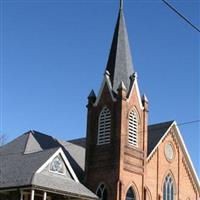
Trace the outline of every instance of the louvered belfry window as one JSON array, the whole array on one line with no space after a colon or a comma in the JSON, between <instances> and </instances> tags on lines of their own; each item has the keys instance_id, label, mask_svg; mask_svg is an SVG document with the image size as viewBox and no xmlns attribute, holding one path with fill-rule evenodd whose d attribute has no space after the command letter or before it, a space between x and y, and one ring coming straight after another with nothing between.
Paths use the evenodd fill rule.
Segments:
<instances>
[{"instance_id":1,"label":"louvered belfry window","mask_svg":"<svg viewBox=\"0 0 200 200\"><path fill-rule=\"evenodd\" d=\"M138 120L136 112L133 110L132 110L129 115L129 128L128 143L133 146L136 147L138 147Z\"/></svg>"},{"instance_id":2,"label":"louvered belfry window","mask_svg":"<svg viewBox=\"0 0 200 200\"><path fill-rule=\"evenodd\" d=\"M98 133L98 140L97 144L100 145L106 144L110 143L110 139L111 125L111 115L110 110L106 107L104 107L101 112L99 116Z\"/></svg>"}]
</instances>

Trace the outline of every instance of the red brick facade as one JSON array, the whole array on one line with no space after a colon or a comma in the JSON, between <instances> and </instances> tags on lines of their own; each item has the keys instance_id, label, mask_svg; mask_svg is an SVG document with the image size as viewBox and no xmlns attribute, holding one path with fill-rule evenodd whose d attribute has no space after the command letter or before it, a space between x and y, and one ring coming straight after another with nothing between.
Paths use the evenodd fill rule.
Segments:
<instances>
[{"instance_id":1,"label":"red brick facade","mask_svg":"<svg viewBox=\"0 0 200 200\"><path fill-rule=\"evenodd\" d=\"M137 200L156 200L163 199L163 186L165 177L169 174L173 177L175 190L174 195L174 200L186 200L187 198L191 200L198 200L199 194L199 185L195 181L185 155L180 146L180 142L176 137L176 128L173 126L167 135L151 155L147 159L147 136L148 114L148 102L144 100L141 100L137 84L136 78L131 86L131 90L128 94L125 88L120 88L117 95L113 98L106 80L102 88L102 91L99 95L98 100L94 97L90 97L88 103L87 143L86 150L86 185L95 193L100 183L104 183L108 190L108 200L125 200L127 191L131 186L133 189ZM111 140L110 144L101 145L97 145L98 125L98 121L99 115L104 106L110 109L111 113ZM128 144L128 129L129 113L133 109L137 112L139 121L138 137L138 148L133 147ZM170 142L174 152L174 158L170 161L167 160L164 152L165 144Z\"/></svg>"}]
</instances>

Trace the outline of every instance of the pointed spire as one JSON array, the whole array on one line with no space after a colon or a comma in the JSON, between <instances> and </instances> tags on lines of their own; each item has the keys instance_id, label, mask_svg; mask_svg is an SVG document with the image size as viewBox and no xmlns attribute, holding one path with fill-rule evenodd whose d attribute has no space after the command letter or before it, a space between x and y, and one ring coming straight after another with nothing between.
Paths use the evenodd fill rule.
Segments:
<instances>
[{"instance_id":1,"label":"pointed spire","mask_svg":"<svg viewBox=\"0 0 200 200\"><path fill-rule=\"evenodd\" d=\"M127 90L125 85L124 84L122 80L119 85L118 90L122 90L126 91Z\"/></svg>"},{"instance_id":2,"label":"pointed spire","mask_svg":"<svg viewBox=\"0 0 200 200\"><path fill-rule=\"evenodd\" d=\"M96 94L95 94L94 90L91 90L91 91L88 97L88 105L87 106L91 105L95 102L96 98Z\"/></svg>"},{"instance_id":3,"label":"pointed spire","mask_svg":"<svg viewBox=\"0 0 200 200\"><path fill-rule=\"evenodd\" d=\"M88 99L92 98L96 98L96 96L94 90L91 90L90 95L89 93Z\"/></svg>"},{"instance_id":4,"label":"pointed spire","mask_svg":"<svg viewBox=\"0 0 200 200\"><path fill-rule=\"evenodd\" d=\"M134 72L133 68L131 52L130 50L127 31L123 12L123 0L120 0L120 7L117 21L115 29L111 47L107 64L106 69L110 74L110 78L112 85L113 91L117 93L117 89L121 81L123 81L124 85L126 86L127 90L129 90L130 82L130 77L133 73Z\"/></svg>"}]
</instances>

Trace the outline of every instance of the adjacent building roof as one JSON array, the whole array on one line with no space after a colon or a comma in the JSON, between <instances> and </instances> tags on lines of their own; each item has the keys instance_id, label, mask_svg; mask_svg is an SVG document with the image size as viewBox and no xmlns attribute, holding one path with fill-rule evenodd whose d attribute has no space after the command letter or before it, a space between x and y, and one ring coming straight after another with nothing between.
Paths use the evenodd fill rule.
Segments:
<instances>
[{"instance_id":1,"label":"adjacent building roof","mask_svg":"<svg viewBox=\"0 0 200 200\"><path fill-rule=\"evenodd\" d=\"M97 199L97 196L94 194L82 184L80 183L78 183L70 179L64 179L63 177L62 182L60 179L42 174L36 174L36 176L34 176L34 178L32 182L33 185L42 188L49 190L53 190L60 193L67 194L74 197L81 197L85 199L86 198L87 200L89 196L90 198L94 199ZM80 198L76 198L78 199Z\"/></svg>"},{"instance_id":2,"label":"adjacent building roof","mask_svg":"<svg viewBox=\"0 0 200 200\"><path fill-rule=\"evenodd\" d=\"M32 178L34 174L41 165L45 162L56 152L57 148L53 148L35 153L28 154L20 153L15 153L15 151L7 153L2 154L0 148L0 189L3 188L18 187L23 186L27 186L31 185ZM22 140L25 137L21 137Z\"/></svg>"},{"instance_id":3,"label":"adjacent building roof","mask_svg":"<svg viewBox=\"0 0 200 200\"><path fill-rule=\"evenodd\" d=\"M83 185L75 180L58 176L53 176L46 174L36 173L39 168L46 162L60 149L63 151L74 171L77 176L78 174L80 179L83 175L83 170L84 168L83 161L79 159L85 159L85 149L69 142L60 141L48 135L43 134L35 131L29 131L4 146L0 147L0 189L19 187L28 186L32 186L46 188L54 190L61 192L65 194L69 194L73 196L81 196L86 197L90 199L95 199L96 195L94 194Z\"/></svg>"}]
</instances>

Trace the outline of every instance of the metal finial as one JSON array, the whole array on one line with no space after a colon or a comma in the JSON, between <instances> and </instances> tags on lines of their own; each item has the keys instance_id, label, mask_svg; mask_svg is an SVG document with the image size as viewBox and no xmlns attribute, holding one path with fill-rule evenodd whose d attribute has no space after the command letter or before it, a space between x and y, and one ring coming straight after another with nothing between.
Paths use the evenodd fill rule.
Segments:
<instances>
[{"instance_id":1,"label":"metal finial","mask_svg":"<svg viewBox=\"0 0 200 200\"><path fill-rule=\"evenodd\" d=\"M120 0L120 10L123 9L123 0Z\"/></svg>"}]
</instances>

